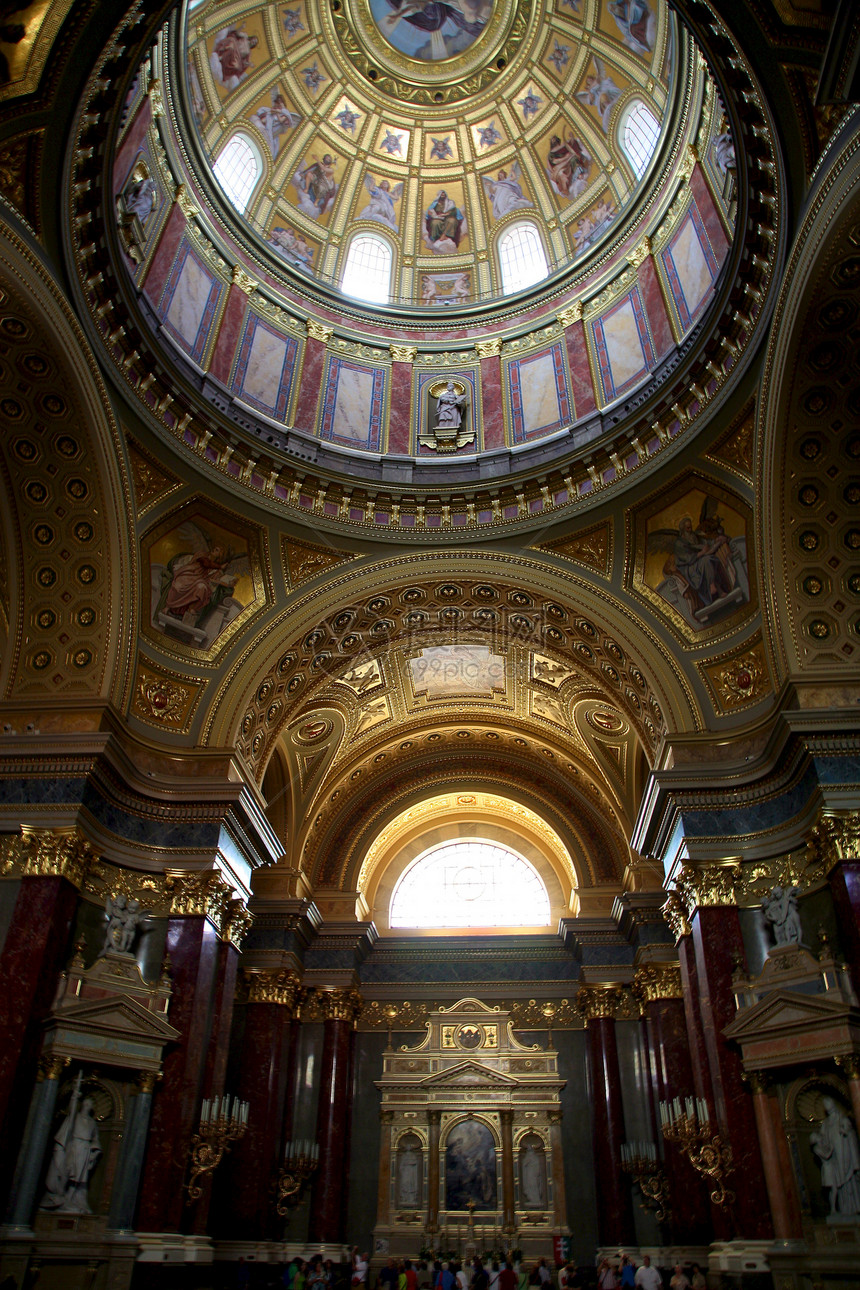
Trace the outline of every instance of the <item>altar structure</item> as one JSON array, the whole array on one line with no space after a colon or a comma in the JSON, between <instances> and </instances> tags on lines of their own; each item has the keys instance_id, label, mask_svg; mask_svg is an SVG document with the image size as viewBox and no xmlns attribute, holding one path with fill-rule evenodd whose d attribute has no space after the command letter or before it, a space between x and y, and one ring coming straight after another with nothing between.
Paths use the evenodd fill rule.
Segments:
<instances>
[{"instance_id":1,"label":"altar structure","mask_svg":"<svg viewBox=\"0 0 860 1290\"><path fill-rule=\"evenodd\" d=\"M457 1258L498 1256L519 1248L525 1257L546 1252L551 1236L568 1234L561 1141L561 1091L566 1083L558 1076L558 1056L554 1048L523 1044L515 1036L510 1012L467 998L429 1013L426 1036L417 1046L385 1051L382 1078L376 1083L381 1095L378 1211L374 1234L375 1253L409 1257L421 1250Z\"/></svg>"}]
</instances>

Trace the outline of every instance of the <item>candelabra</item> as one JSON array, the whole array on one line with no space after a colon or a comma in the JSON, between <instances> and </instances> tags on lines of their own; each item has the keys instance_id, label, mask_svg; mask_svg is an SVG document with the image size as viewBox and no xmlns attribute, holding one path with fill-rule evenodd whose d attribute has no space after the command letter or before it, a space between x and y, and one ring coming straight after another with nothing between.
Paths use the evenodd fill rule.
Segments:
<instances>
[{"instance_id":1,"label":"candelabra","mask_svg":"<svg viewBox=\"0 0 860 1290\"><path fill-rule=\"evenodd\" d=\"M203 1194L203 1189L198 1180L216 1168L231 1145L244 1136L247 1129L248 1115L248 1103L226 1096L203 1100L198 1131L190 1141L191 1171L187 1187L189 1201L199 1200Z\"/></svg>"},{"instance_id":2,"label":"candelabra","mask_svg":"<svg viewBox=\"0 0 860 1290\"><path fill-rule=\"evenodd\" d=\"M671 1220L668 1184L665 1172L657 1157L656 1145L652 1143L634 1142L621 1144L621 1168L631 1175L640 1188L644 1208L653 1209L658 1224L668 1224Z\"/></svg>"},{"instance_id":3,"label":"candelabra","mask_svg":"<svg viewBox=\"0 0 860 1290\"><path fill-rule=\"evenodd\" d=\"M306 1185L319 1163L319 1146L309 1141L303 1140L295 1142L289 1141L286 1145L284 1163L279 1172L277 1183L276 1212L281 1217L285 1217L290 1209L298 1205Z\"/></svg>"},{"instance_id":4,"label":"candelabra","mask_svg":"<svg viewBox=\"0 0 860 1290\"><path fill-rule=\"evenodd\" d=\"M731 1149L711 1127L708 1107L705 1099L686 1097L683 1107L679 1098L660 1102L661 1128L665 1139L679 1146L695 1169L714 1183L709 1199L717 1206L728 1209L734 1202L735 1194L725 1186L725 1182L732 1169Z\"/></svg>"}]
</instances>

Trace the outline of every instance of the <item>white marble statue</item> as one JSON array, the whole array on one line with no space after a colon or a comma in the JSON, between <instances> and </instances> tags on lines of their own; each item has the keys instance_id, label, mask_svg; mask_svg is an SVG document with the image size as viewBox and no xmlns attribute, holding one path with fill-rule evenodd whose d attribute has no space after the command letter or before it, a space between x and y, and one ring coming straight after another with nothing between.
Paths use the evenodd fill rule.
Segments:
<instances>
[{"instance_id":1,"label":"white marble statue","mask_svg":"<svg viewBox=\"0 0 860 1290\"><path fill-rule=\"evenodd\" d=\"M762 908L766 921L771 924L777 946L802 943L802 930L797 903L799 892L797 887L784 888L778 885L772 889L771 893L762 898Z\"/></svg>"},{"instance_id":2,"label":"white marble statue","mask_svg":"<svg viewBox=\"0 0 860 1290\"><path fill-rule=\"evenodd\" d=\"M445 389L439 396L437 401L436 428L455 429L459 428L464 414L466 399L466 395L457 391L453 381L449 380Z\"/></svg>"},{"instance_id":3,"label":"white marble statue","mask_svg":"<svg viewBox=\"0 0 860 1290\"><path fill-rule=\"evenodd\" d=\"M109 953L131 953L137 931L147 916L147 911L142 910L139 900L127 898L122 892L114 897L107 895L105 906L108 923L106 930L104 943L97 957L101 958Z\"/></svg>"},{"instance_id":4,"label":"white marble statue","mask_svg":"<svg viewBox=\"0 0 860 1290\"><path fill-rule=\"evenodd\" d=\"M54 1148L46 1179L46 1192L41 1204L42 1209L86 1214L91 1212L87 1194L88 1180L102 1152L97 1121L94 1116L94 1104L91 1098L85 1097L79 1102L80 1082L78 1082L66 1117L54 1136Z\"/></svg>"},{"instance_id":5,"label":"white marble statue","mask_svg":"<svg viewBox=\"0 0 860 1290\"><path fill-rule=\"evenodd\" d=\"M542 1208L546 1205L546 1196L544 1162L541 1152L533 1146L529 1146L521 1160L521 1179L524 1204L529 1207Z\"/></svg>"},{"instance_id":6,"label":"white marble statue","mask_svg":"<svg viewBox=\"0 0 860 1290\"><path fill-rule=\"evenodd\" d=\"M850 1119L830 1097L823 1097L825 1115L817 1130L810 1134L811 1146L820 1163L822 1188L829 1189L830 1215L849 1216L860 1215L860 1148L856 1131Z\"/></svg>"},{"instance_id":7,"label":"white marble statue","mask_svg":"<svg viewBox=\"0 0 860 1290\"><path fill-rule=\"evenodd\" d=\"M409 1148L399 1153L398 1160L397 1193L399 1206L403 1208L416 1208L420 1202L420 1157L414 1149Z\"/></svg>"}]
</instances>

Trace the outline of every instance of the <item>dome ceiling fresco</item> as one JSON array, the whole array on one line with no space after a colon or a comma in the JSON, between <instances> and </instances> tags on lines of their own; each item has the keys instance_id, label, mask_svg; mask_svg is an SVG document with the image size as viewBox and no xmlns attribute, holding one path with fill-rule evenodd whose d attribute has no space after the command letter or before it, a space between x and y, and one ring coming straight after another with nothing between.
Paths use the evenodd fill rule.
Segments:
<instances>
[{"instance_id":1,"label":"dome ceiling fresco","mask_svg":"<svg viewBox=\"0 0 860 1290\"><path fill-rule=\"evenodd\" d=\"M550 272L590 253L627 207L640 184L635 168L645 167L671 122L679 80L677 28L665 4L652 0L535 0L515 7L487 0L336 0L329 6L307 0L263 5L203 3L185 13L186 90L205 159L217 167L238 136L251 147L254 179L244 218L276 254L292 266L336 285L341 279L348 242L361 230L382 236L392 253L391 301L444 307L485 300L500 294L498 243L501 232L526 218L537 226ZM634 111L645 130L638 161L623 144L625 123Z\"/></svg>"}]
</instances>

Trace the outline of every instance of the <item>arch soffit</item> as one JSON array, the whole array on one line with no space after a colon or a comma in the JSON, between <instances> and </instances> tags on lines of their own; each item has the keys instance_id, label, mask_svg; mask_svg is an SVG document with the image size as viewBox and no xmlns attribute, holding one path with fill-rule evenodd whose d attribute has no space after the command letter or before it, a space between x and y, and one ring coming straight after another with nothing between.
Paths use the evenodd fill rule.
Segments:
<instances>
[{"instance_id":1,"label":"arch soffit","mask_svg":"<svg viewBox=\"0 0 860 1290\"><path fill-rule=\"evenodd\" d=\"M834 505L848 521L842 491L847 471L857 471L856 455L847 451L852 416L856 428L860 381L849 382L840 396L828 371L847 368L839 342L860 314L860 295L853 272L840 277L839 258L860 256L860 220L856 217L860 195L860 132L855 119L853 132L836 135L826 167L821 167L788 262L776 308L765 364L758 421L757 544L774 576L762 579L762 615L764 636L778 684L790 675L841 662L845 667L855 649L847 649L857 596L848 594L849 607L837 608L842 588L838 564L845 564L847 537L844 524L824 522L824 514ZM840 397L849 406L841 434L832 434L839 425ZM838 487L828 490L827 466ZM808 443L817 445L815 457L806 457ZM804 575L816 580L807 594ZM802 496L802 490L812 485L815 495Z\"/></svg>"},{"instance_id":2,"label":"arch soffit","mask_svg":"<svg viewBox=\"0 0 860 1290\"><path fill-rule=\"evenodd\" d=\"M21 372L31 388L20 398L37 400L28 419L22 419L22 437L31 444L25 457L10 455L7 470L16 485L8 492L18 532L44 526L44 544L27 543L40 566L34 579L11 571L10 586L17 589L11 609L10 644L3 670L4 693L32 704L49 686L52 700L58 696L55 674L66 673L65 692L110 699L123 710L129 701L132 673L126 664L137 627L138 573L132 492L123 442L98 368L79 324L34 247L9 226L0 231L0 294L8 311L18 313L30 333L7 337L29 351L19 356L26 365L30 353L42 362ZM49 499L58 488L64 489L64 532L56 525ZM31 619L38 629L39 641L23 650L23 631ZM40 422L46 422L47 442L28 432ZM72 559L53 560L54 548L72 548ZM53 475L41 469L48 461L61 468ZM20 559L19 541L9 549Z\"/></svg>"},{"instance_id":3,"label":"arch soffit","mask_svg":"<svg viewBox=\"0 0 860 1290\"><path fill-rule=\"evenodd\" d=\"M510 799L526 807L558 835L568 853L580 886L596 886L620 881L629 856L621 830L613 827L578 787L548 765L538 765L506 746L499 754L478 750L466 757L458 748L446 754L431 744L413 757L406 757L392 767L387 761L373 766L342 801L328 802L310 824L301 865L314 885L357 891L363 860L379 835L403 813L441 794L481 792Z\"/></svg>"},{"instance_id":4,"label":"arch soffit","mask_svg":"<svg viewBox=\"0 0 860 1290\"><path fill-rule=\"evenodd\" d=\"M695 732L705 727L702 712L684 670L681 652L668 653L656 630L624 609L609 589L592 582L580 571L561 570L535 556L500 552L461 552L433 551L351 563L321 585L299 597L262 627L252 643L243 642L241 652L222 679L203 718L202 741L215 746L240 746L256 772L260 775L284 725L296 715L320 686L307 682L316 671L323 684L401 638L419 647L424 629L406 621L430 590L468 580L453 599L476 604L474 593L479 583L490 588L489 613L518 608L515 597L525 595L521 616L532 624L534 649L547 649L547 632L560 632L564 643L550 644L550 652L580 651L590 637L615 641L643 677L656 727L652 748L665 732ZM516 622L501 632L502 622L484 628L472 618L474 638L492 644L520 630ZM595 667L592 681L617 706L621 695L609 687ZM303 676L293 702L281 681L289 672ZM286 691L275 721L265 721L275 689ZM265 736L254 749L243 736L243 726ZM368 619L363 632L344 616L352 612ZM467 639L468 622L457 628L457 639ZM374 636L373 621L391 625ZM537 611L542 615L543 635L535 631ZM627 714L638 729L643 725L635 711ZM436 626L454 635L441 616ZM414 605L403 597L412 590L418 598ZM261 688L266 688L263 701L256 701ZM322 655L324 666L314 663Z\"/></svg>"}]
</instances>

